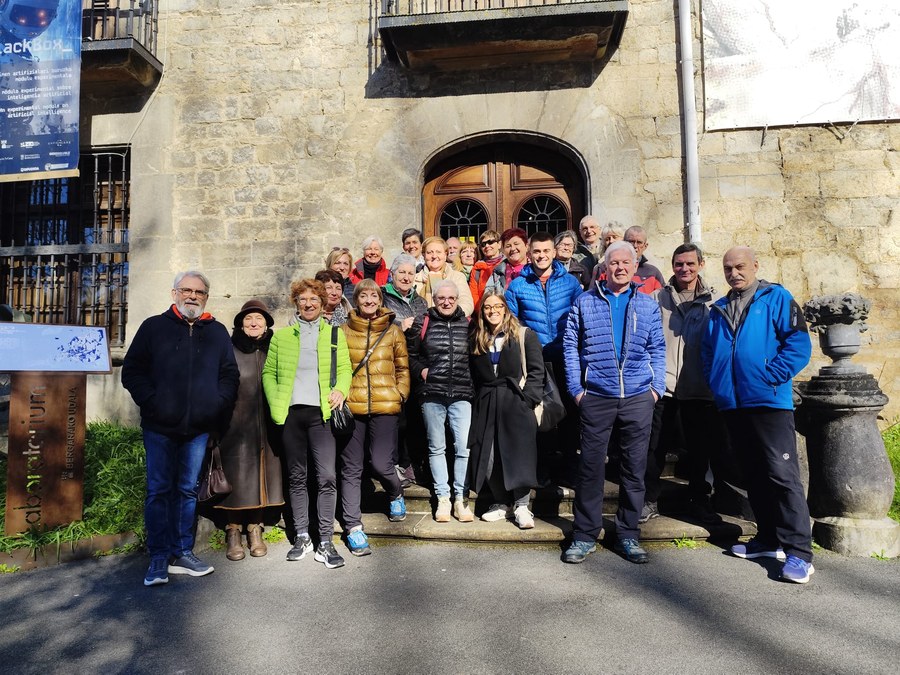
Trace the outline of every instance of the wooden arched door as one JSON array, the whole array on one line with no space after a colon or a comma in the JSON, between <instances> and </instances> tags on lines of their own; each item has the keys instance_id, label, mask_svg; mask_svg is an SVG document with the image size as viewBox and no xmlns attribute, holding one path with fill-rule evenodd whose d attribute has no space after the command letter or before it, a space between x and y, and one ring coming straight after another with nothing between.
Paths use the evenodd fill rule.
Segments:
<instances>
[{"instance_id":1,"label":"wooden arched door","mask_svg":"<svg viewBox=\"0 0 900 675\"><path fill-rule=\"evenodd\" d=\"M426 235L454 236L464 239L476 240L479 234L488 229L502 231L510 227L520 227L530 234L539 231L548 231L554 234L573 227L583 215L583 186L577 172L566 166L559 156L544 150L528 147L519 148L504 146L499 148L485 148L454 157L434 168L426 178L423 194L423 229Z\"/></svg>"}]
</instances>

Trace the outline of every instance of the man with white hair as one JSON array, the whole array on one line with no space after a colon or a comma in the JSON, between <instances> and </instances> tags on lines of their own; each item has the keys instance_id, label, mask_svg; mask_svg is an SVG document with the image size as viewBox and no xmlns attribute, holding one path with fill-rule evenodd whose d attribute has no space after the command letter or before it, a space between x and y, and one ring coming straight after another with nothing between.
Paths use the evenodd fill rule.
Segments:
<instances>
[{"instance_id":1,"label":"man with white hair","mask_svg":"<svg viewBox=\"0 0 900 675\"><path fill-rule=\"evenodd\" d=\"M811 342L801 309L783 286L757 278L759 265L754 251L745 245L727 250L723 258L724 275L731 291L711 306L710 319L701 346L701 357L704 373L717 407L722 413L732 446L740 460L747 482L748 496L757 524L757 535L747 543L736 544L730 548L733 555L748 559L769 557L785 561L780 578L793 583L806 583L814 572L809 511L801 481L796 448L792 379L808 364L811 354Z\"/></svg>"},{"instance_id":2,"label":"man with white hair","mask_svg":"<svg viewBox=\"0 0 900 675\"><path fill-rule=\"evenodd\" d=\"M561 559L568 563L581 563L594 550L603 525L602 513L605 476L605 460L613 425L618 426L621 457L619 505L615 518L617 549L629 562L648 563L648 553L640 546L638 522L645 496L644 477L654 404L665 392L665 343L658 303L648 295L638 292L633 277L637 261L636 251L626 242L614 242L604 252L609 276L578 297L569 314L563 342L567 390L581 410L581 453L577 478L572 542Z\"/></svg>"},{"instance_id":3,"label":"man with white hair","mask_svg":"<svg viewBox=\"0 0 900 675\"><path fill-rule=\"evenodd\" d=\"M209 281L203 273L191 270L176 275L171 294L173 303L165 313L146 319L139 328L124 359L121 381L140 409L146 459L147 491L145 502L145 525L148 550L151 560L143 585L152 586L168 583L168 573L203 577L214 569L193 555L194 536L193 531L197 499L197 484L210 435L220 435L227 425L237 396L239 373L227 328L204 311L209 295Z\"/></svg>"}]
</instances>

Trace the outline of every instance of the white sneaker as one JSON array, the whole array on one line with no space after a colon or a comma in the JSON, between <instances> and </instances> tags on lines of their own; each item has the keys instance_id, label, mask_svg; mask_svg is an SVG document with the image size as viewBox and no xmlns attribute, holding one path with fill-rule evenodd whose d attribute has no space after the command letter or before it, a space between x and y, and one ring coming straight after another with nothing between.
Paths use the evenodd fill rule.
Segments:
<instances>
[{"instance_id":1,"label":"white sneaker","mask_svg":"<svg viewBox=\"0 0 900 675\"><path fill-rule=\"evenodd\" d=\"M435 513L435 521L442 523L450 522L451 516L451 504L449 496L439 496L437 506Z\"/></svg>"},{"instance_id":2,"label":"white sneaker","mask_svg":"<svg viewBox=\"0 0 900 675\"><path fill-rule=\"evenodd\" d=\"M521 529L532 529L535 525L533 515L525 505L521 505L515 509L514 516L516 525Z\"/></svg>"},{"instance_id":3,"label":"white sneaker","mask_svg":"<svg viewBox=\"0 0 900 675\"><path fill-rule=\"evenodd\" d=\"M454 516L461 522L474 522L474 515L470 507L465 503L463 499L457 499L454 503Z\"/></svg>"},{"instance_id":4,"label":"white sneaker","mask_svg":"<svg viewBox=\"0 0 900 675\"><path fill-rule=\"evenodd\" d=\"M493 504L481 517L482 520L486 522L495 522L507 519L512 516L512 508L509 506L501 504Z\"/></svg>"}]
</instances>

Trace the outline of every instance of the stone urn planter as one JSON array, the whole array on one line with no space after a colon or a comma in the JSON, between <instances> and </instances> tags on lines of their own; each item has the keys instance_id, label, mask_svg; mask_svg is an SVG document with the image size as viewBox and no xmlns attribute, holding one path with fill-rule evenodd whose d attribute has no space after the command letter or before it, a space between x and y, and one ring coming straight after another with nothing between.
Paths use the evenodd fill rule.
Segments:
<instances>
[{"instance_id":1,"label":"stone urn planter","mask_svg":"<svg viewBox=\"0 0 900 675\"><path fill-rule=\"evenodd\" d=\"M814 518L813 533L817 542L824 547L843 554L867 556L874 554L896 557L900 554L900 525L886 516L893 498L894 477L876 421L878 414L888 401L873 377L849 359L860 350L860 334L867 329L864 322L872 303L856 294L814 297L803 309L812 331L819 334L820 349L834 361L800 387L802 402L798 412L803 416L810 471L809 496L810 515Z\"/></svg>"}]
</instances>

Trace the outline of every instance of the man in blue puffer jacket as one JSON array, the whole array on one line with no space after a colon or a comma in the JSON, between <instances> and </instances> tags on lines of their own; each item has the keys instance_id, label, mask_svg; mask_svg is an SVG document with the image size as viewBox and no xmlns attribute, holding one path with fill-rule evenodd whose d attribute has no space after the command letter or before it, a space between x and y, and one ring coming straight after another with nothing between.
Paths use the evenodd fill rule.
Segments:
<instances>
[{"instance_id":1,"label":"man in blue puffer jacket","mask_svg":"<svg viewBox=\"0 0 900 675\"><path fill-rule=\"evenodd\" d=\"M555 431L539 434L539 450L538 477L540 484L550 479L550 459L555 451L561 451L562 459L558 481L572 485L570 474L577 463L578 428L577 421L577 406L564 392L566 391L562 348L563 335L569 313L575 301L583 292L580 283L557 261L553 237L547 232L537 232L529 238L528 249L530 263L524 266L519 276L511 282L505 293L510 310L522 324L536 333L543 348L544 361L551 364L552 373L562 397L567 413Z\"/></svg>"},{"instance_id":2,"label":"man in blue puffer jacket","mask_svg":"<svg viewBox=\"0 0 900 675\"><path fill-rule=\"evenodd\" d=\"M606 455L611 431L617 422L620 430L621 474L618 509L615 519L617 540L616 549L633 563L648 563L648 555L638 542L638 522L645 496L644 478L653 411L656 402L665 392L665 343L659 306L653 298L637 291L637 286L632 280L637 264L637 253L628 242L615 242L606 249L607 280L595 282L594 287L579 298L570 313L564 337L564 350L567 388L581 411L581 454L574 507L573 540L561 559L566 563L581 563L593 549L601 530Z\"/></svg>"},{"instance_id":3,"label":"man in blue puffer jacket","mask_svg":"<svg viewBox=\"0 0 900 675\"><path fill-rule=\"evenodd\" d=\"M811 354L811 343L802 312L788 291L780 285L757 279L758 262L752 248L735 247L726 252L723 261L725 277L731 289L727 296L713 304L701 351L704 373L713 393L716 405L723 414L731 442L741 460L748 486L748 497L757 522L757 536L749 542L732 546L731 553L742 558L770 557L785 561L781 578L796 583L806 583L813 572L809 513L800 478L793 414L792 379L808 364Z\"/></svg>"}]
</instances>

